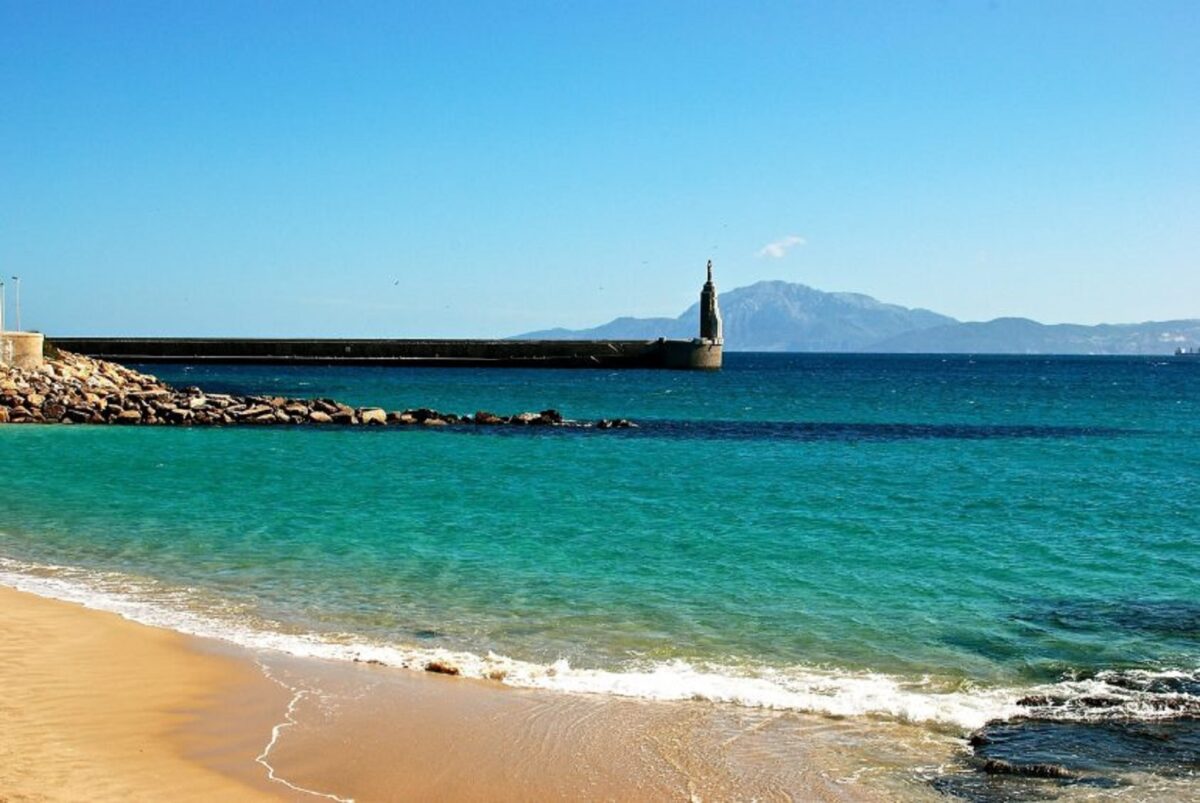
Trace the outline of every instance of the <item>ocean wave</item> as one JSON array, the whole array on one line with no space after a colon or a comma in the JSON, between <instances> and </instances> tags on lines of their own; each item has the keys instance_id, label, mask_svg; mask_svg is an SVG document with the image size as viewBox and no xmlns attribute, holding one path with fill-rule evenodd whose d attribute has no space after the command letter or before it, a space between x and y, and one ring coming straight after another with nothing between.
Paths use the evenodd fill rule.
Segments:
<instances>
[{"instance_id":1,"label":"ocean wave","mask_svg":"<svg viewBox=\"0 0 1200 803\"><path fill-rule=\"evenodd\" d=\"M998 720L1037 718L1080 719L1125 716L1153 719L1200 714L1200 674L1186 671L1099 673L1091 677L1028 688L986 688L929 677L905 678L875 672L830 670L807 667L738 666L677 660L626 666L618 670L574 667L564 658L550 664L528 662L493 653L481 654L432 647L377 643L351 634L286 633L250 619L244 610L201 602L199 593L113 573L18 561L0 557L0 585L117 614L138 623L233 643L250 649L276 651L296 656L374 664L420 671L438 671L520 687L568 693L600 694L659 701L699 700L766 709L802 711L836 717L873 716L971 731Z\"/></svg>"},{"instance_id":2,"label":"ocean wave","mask_svg":"<svg viewBox=\"0 0 1200 803\"><path fill-rule=\"evenodd\" d=\"M1017 717L1049 721L1098 722L1121 720L1151 721L1173 719L1200 719L1200 670L1167 669L1157 670L1133 669L1101 670L1078 679L1069 679L1035 688L1017 700Z\"/></svg>"}]
</instances>

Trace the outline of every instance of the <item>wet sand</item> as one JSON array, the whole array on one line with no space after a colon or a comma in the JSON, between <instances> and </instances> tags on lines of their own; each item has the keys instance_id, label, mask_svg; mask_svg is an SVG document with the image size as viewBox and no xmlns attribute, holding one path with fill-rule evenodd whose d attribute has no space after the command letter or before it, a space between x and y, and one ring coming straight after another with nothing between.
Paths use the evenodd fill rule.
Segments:
<instances>
[{"instance_id":1,"label":"wet sand","mask_svg":"<svg viewBox=\"0 0 1200 803\"><path fill-rule=\"evenodd\" d=\"M497 683L256 653L129 622L117 616L0 587L0 801L169 799L173 800L352 799L363 801L452 800L795 800L834 801L936 799L934 791L911 779L912 765L950 756L950 742L929 742L915 729L898 724L858 722L701 703L667 703L511 689Z\"/></svg>"}]
</instances>

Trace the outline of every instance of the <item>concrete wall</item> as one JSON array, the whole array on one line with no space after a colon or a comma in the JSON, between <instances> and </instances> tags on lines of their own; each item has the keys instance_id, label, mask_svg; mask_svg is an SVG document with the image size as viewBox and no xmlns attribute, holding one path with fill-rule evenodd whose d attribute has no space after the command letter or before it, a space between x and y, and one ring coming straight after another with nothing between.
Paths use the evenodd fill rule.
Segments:
<instances>
[{"instance_id":1,"label":"concrete wall","mask_svg":"<svg viewBox=\"0 0 1200 803\"><path fill-rule=\"evenodd\" d=\"M721 343L705 339L698 339L691 341L664 341L664 367L675 369L700 370L719 370L722 366L723 348Z\"/></svg>"},{"instance_id":2,"label":"concrete wall","mask_svg":"<svg viewBox=\"0 0 1200 803\"><path fill-rule=\"evenodd\" d=\"M0 336L0 365L6 365L25 370L36 370L43 365L44 336L40 333L22 332L2 332Z\"/></svg>"},{"instance_id":3,"label":"concrete wall","mask_svg":"<svg viewBox=\"0 0 1200 803\"><path fill-rule=\"evenodd\" d=\"M698 341L648 341L424 340L372 339L102 338L55 338L51 342L59 348L117 362L190 362L296 364L380 364L450 366L657 368L720 368L720 347Z\"/></svg>"}]
</instances>

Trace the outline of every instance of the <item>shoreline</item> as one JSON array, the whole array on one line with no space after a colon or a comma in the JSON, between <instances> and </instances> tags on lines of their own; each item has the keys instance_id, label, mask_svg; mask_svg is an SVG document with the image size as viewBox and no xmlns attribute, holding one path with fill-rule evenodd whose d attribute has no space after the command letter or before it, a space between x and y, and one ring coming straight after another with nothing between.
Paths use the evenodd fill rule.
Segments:
<instances>
[{"instance_id":1,"label":"shoreline","mask_svg":"<svg viewBox=\"0 0 1200 803\"><path fill-rule=\"evenodd\" d=\"M0 681L6 688L0 731L0 798L43 800L189 799L256 800L518 800L522 799L713 800L746 797L840 801L936 798L928 790L902 780L900 772L863 771L862 752L894 771L929 750L917 740L905 748L904 726L841 722L820 716L746 709L699 702L656 702L505 687L484 681L260 652L126 620L120 615L0 585L4 625L0 643Z\"/></svg>"}]
</instances>

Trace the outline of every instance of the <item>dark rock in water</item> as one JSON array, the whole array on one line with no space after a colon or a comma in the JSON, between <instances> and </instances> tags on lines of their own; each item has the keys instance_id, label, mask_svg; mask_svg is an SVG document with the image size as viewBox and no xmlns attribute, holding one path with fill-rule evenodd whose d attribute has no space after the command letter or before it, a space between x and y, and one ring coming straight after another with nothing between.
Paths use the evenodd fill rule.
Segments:
<instances>
[{"instance_id":1,"label":"dark rock in water","mask_svg":"<svg viewBox=\"0 0 1200 803\"><path fill-rule=\"evenodd\" d=\"M1017 702L1017 706L1030 707L1038 707L1048 705L1053 702L1053 698L1047 695L1030 695L1020 698ZM973 734L972 739L977 738Z\"/></svg>"},{"instance_id":2,"label":"dark rock in water","mask_svg":"<svg viewBox=\"0 0 1200 803\"><path fill-rule=\"evenodd\" d=\"M428 419L437 418L441 417L437 411L427 408L418 408L413 410L407 411L418 423L423 422Z\"/></svg>"},{"instance_id":3,"label":"dark rock in water","mask_svg":"<svg viewBox=\"0 0 1200 803\"><path fill-rule=\"evenodd\" d=\"M329 399L318 399L313 402L313 409L331 416L339 411L339 407L337 403Z\"/></svg>"},{"instance_id":4,"label":"dark rock in water","mask_svg":"<svg viewBox=\"0 0 1200 803\"><path fill-rule=\"evenodd\" d=\"M455 676L460 675L461 671L457 666L446 662L434 660L425 665L425 671L433 673Z\"/></svg>"},{"instance_id":5,"label":"dark rock in water","mask_svg":"<svg viewBox=\"0 0 1200 803\"><path fill-rule=\"evenodd\" d=\"M481 410L476 412L473 417L475 423L485 425L494 425L503 423L503 420L498 416L490 412Z\"/></svg>"},{"instance_id":6,"label":"dark rock in water","mask_svg":"<svg viewBox=\"0 0 1200 803\"><path fill-rule=\"evenodd\" d=\"M1041 694L1029 695L1018 700L1018 705L1027 710L1026 719L1063 721L1074 720L1087 721L1103 717L1108 719L1121 718L1135 721L1148 711L1184 718L1200 719L1200 672L1155 672L1139 670L1106 670L1097 672L1069 676L1071 681L1088 681L1088 693L1082 695L1070 684L1053 687Z\"/></svg>"},{"instance_id":7,"label":"dark rock in water","mask_svg":"<svg viewBox=\"0 0 1200 803\"><path fill-rule=\"evenodd\" d=\"M1061 765L1038 763L1030 764L1015 764L999 759L986 759L981 767L982 771L991 775L1016 775L1035 778L1068 779L1075 779L1077 775Z\"/></svg>"},{"instance_id":8,"label":"dark rock in water","mask_svg":"<svg viewBox=\"0 0 1200 803\"><path fill-rule=\"evenodd\" d=\"M1132 700L1092 694L1067 697L1072 686L1066 685L1061 696L1056 696L1056 690L1023 698L1019 704L1042 715L992 722L972 734L967 741L972 753L959 771L930 778L929 783L943 794L979 803L1055 799L1064 787L1081 786L1107 788L1122 786L1148 773L1165 778L1193 778L1200 772L1200 718L1193 707L1198 700L1188 693L1195 678L1187 673L1155 673L1132 671L1098 673L1114 687L1129 685L1139 694ZM1129 704L1150 712L1165 710L1154 703L1157 693L1159 702L1172 701L1163 718L1139 719Z\"/></svg>"},{"instance_id":9,"label":"dark rock in water","mask_svg":"<svg viewBox=\"0 0 1200 803\"><path fill-rule=\"evenodd\" d=\"M544 422L554 424L561 424L563 421L563 416L558 410L552 408L540 411L539 416Z\"/></svg>"},{"instance_id":10,"label":"dark rock in water","mask_svg":"<svg viewBox=\"0 0 1200 803\"><path fill-rule=\"evenodd\" d=\"M991 775L966 771L957 773L941 774L929 779L929 785L944 796L968 803L1033 803L1037 801L1052 801L1059 798L1064 787L1088 787L1110 789L1121 785L1106 779L1082 779L1071 781L1061 781L1025 778L1017 776Z\"/></svg>"},{"instance_id":11,"label":"dark rock in water","mask_svg":"<svg viewBox=\"0 0 1200 803\"><path fill-rule=\"evenodd\" d=\"M985 732L982 729L973 733L968 737L967 744L972 747L979 747L990 743L990 740Z\"/></svg>"},{"instance_id":12,"label":"dark rock in water","mask_svg":"<svg viewBox=\"0 0 1200 803\"><path fill-rule=\"evenodd\" d=\"M983 740L975 748L975 755L983 759L997 759L1027 766L1042 764L1060 765L1077 774L1088 773L1152 772L1167 774L1200 771L1200 719L1184 718L1142 721L1125 718L1096 722L1023 720L989 724L979 733Z\"/></svg>"}]
</instances>

